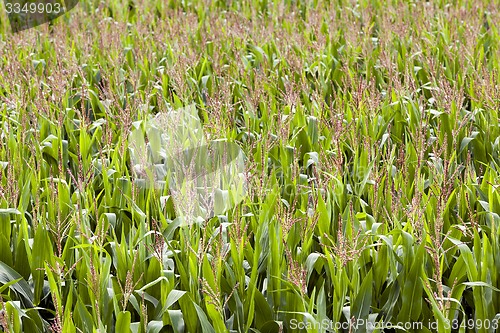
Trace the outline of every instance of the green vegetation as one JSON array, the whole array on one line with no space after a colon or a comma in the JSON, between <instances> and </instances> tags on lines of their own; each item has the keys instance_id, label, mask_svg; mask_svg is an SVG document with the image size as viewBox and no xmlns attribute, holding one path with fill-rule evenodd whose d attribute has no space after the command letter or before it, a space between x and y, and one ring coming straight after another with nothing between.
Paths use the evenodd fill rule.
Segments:
<instances>
[{"instance_id":1,"label":"green vegetation","mask_svg":"<svg viewBox=\"0 0 500 333\"><path fill-rule=\"evenodd\" d=\"M349 1L261 0L245 1L84 0L69 14L47 25L10 35L4 16L0 58L0 310L0 323L5 332L325 332L353 321L400 324L420 322L424 327L406 329L410 332L493 332L500 317L500 126L500 62L499 7L487 0L430 1L369 0ZM238 143L248 157L248 195L242 203L200 225L181 227L168 190L141 189L132 182L127 137L133 123L154 114L194 104L208 137ZM350 332L371 332L370 326L351 327ZM372 332L404 332L403 327Z\"/></svg>"}]
</instances>

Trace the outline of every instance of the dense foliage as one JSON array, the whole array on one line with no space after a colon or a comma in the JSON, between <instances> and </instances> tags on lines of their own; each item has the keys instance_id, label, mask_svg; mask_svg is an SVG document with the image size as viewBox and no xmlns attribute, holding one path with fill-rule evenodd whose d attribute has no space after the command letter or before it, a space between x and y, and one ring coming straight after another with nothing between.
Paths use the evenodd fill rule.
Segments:
<instances>
[{"instance_id":1,"label":"dense foliage","mask_svg":"<svg viewBox=\"0 0 500 333\"><path fill-rule=\"evenodd\" d=\"M317 332L335 331L369 332L493 332L500 317L500 191L499 125L500 83L499 7L484 0L431 1L367 0L352 1L260 0L248 1L82 0L72 12L45 26L10 34L5 16L0 53L0 309L0 323L5 332ZM242 203L200 225L181 227L168 190L137 188L131 175L127 136L134 122L194 103L208 137L237 143L247 155L248 194ZM400 328L375 329L366 323L395 324ZM423 323L423 327L407 327L407 323Z\"/></svg>"}]
</instances>

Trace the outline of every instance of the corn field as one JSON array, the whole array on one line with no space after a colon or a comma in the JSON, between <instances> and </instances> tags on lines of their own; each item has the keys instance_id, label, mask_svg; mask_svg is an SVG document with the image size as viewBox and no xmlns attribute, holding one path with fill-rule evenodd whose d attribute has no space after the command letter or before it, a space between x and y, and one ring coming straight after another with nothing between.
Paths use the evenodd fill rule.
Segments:
<instances>
[{"instance_id":1,"label":"corn field","mask_svg":"<svg viewBox=\"0 0 500 333\"><path fill-rule=\"evenodd\" d=\"M72 10L50 22L20 31L8 22L7 1L0 6L0 326L2 332L234 333L329 332L466 332L491 333L500 331L500 34L500 2L483 0L427 1L380 0L81 0ZM244 162L244 170L233 171L245 177L244 192L208 191L198 197L211 205L199 207L190 224L181 215L185 201L179 194L202 185L182 186L171 173L188 172L186 165L169 164L163 171L162 186L142 186L136 174L142 152L163 143L145 140L140 148L132 149L131 132L144 128L152 118L190 107L199 144L213 142L236 148L236 154L211 165L211 171L235 161ZM193 151L186 143L171 136L171 144ZM212 162L211 154L197 159ZM161 152L156 162L167 162Z\"/></svg>"}]
</instances>

